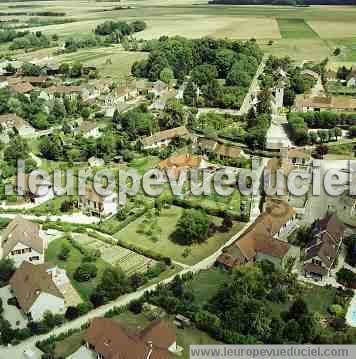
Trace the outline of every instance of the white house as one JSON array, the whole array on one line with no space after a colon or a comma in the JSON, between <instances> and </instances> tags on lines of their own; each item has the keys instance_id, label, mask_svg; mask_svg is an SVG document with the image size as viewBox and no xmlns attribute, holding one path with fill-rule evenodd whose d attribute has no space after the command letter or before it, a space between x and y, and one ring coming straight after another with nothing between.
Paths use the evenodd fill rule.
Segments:
<instances>
[{"instance_id":1,"label":"white house","mask_svg":"<svg viewBox=\"0 0 356 359\"><path fill-rule=\"evenodd\" d=\"M114 192L109 195L105 196L100 194L96 192L93 186L87 186L86 189L85 194L79 197L79 208L82 208L85 213L92 215L101 217L105 217L113 215L117 213L118 209L118 196L116 192Z\"/></svg>"},{"instance_id":2,"label":"white house","mask_svg":"<svg viewBox=\"0 0 356 359\"><path fill-rule=\"evenodd\" d=\"M13 260L17 268L24 262L30 262L36 264L40 264L44 262L44 254L47 247L47 241L40 230L40 225L27 220L20 216L16 216L9 224L4 231L1 237L0 258L8 258Z\"/></svg>"},{"instance_id":3,"label":"white house","mask_svg":"<svg viewBox=\"0 0 356 359\"><path fill-rule=\"evenodd\" d=\"M13 113L9 114L6 114L0 115L0 125L5 132L7 132L15 130L19 135L20 136L26 138L30 138L34 136L35 134L35 129L26 121L22 118Z\"/></svg>"},{"instance_id":4,"label":"white house","mask_svg":"<svg viewBox=\"0 0 356 359\"><path fill-rule=\"evenodd\" d=\"M24 262L10 280L10 287L19 304L20 308L29 319L35 321L40 321L43 319L46 312L50 312L54 314L63 314L66 309L65 300L63 295L57 286L53 277L53 269L47 264L34 265L34 264L28 262Z\"/></svg>"}]
</instances>

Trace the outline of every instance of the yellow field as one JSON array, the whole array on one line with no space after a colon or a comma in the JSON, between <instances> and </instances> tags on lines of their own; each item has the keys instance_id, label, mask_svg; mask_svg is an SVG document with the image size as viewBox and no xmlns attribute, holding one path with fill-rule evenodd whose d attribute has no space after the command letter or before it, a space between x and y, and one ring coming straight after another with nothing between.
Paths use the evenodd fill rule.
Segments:
<instances>
[{"instance_id":1,"label":"yellow field","mask_svg":"<svg viewBox=\"0 0 356 359\"><path fill-rule=\"evenodd\" d=\"M17 12L22 11L60 11L66 13L65 19L74 20L70 23L31 27L29 31L41 31L48 34L58 34L61 38L69 36L79 36L84 33L92 32L98 24L106 20L125 21L143 20L148 24L148 28L141 33L136 34L137 38L144 39L158 38L163 35L172 36L177 35L193 38L208 36L219 38L245 39L256 38L265 51L278 56L290 56L298 60L319 60L327 57L331 58L335 47L343 48L342 54L337 58L331 60L344 61L354 61L356 54L356 6L316 6L306 7L274 6L209 6L206 0L130 0L123 2L97 2L93 0L82 0L78 1L60 0L58 1L32 1L17 3L14 9L14 2L1 2L0 11ZM302 20L282 29L282 37L279 25L288 23L289 19ZM130 6L130 9L115 9L119 5ZM29 17L16 16L16 19L28 21ZM51 21L50 17L40 17L43 21L47 20ZM31 6L22 9L21 4ZM269 45L269 40L273 40L273 45ZM1 19L15 18L12 16Z\"/></svg>"},{"instance_id":2,"label":"yellow field","mask_svg":"<svg viewBox=\"0 0 356 359\"><path fill-rule=\"evenodd\" d=\"M173 36L178 35L193 38L198 38L204 36L209 36L222 38L227 37L234 39L248 39L252 38L261 39L279 39L280 35L277 23L275 19L264 18L220 16L218 17L214 16L200 15L189 16L185 15L165 16L159 18L147 19L148 28L141 33L137 34L137 38L144 39L150 39L157 38L164 34L168 36Z\"/></svg>"},{"instance_id":3,"label":"yellow field","mask_svg":"<svg viewBox=\"0 0 356 359\"><path fill-rule=\"evenodd\" d=\"M356 37L356 23L344 22L320 21L308 21L309 26L323 39L327 39L344 38Z\"/></svg>"}]
</instances>

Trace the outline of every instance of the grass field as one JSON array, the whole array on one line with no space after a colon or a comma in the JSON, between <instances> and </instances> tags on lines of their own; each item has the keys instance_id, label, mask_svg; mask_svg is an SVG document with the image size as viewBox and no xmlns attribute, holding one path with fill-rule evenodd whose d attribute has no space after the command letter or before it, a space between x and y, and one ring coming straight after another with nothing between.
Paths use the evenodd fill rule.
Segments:
<instances>
[{"instance_id":1,"label":"grass field","mask_svg":"<svg viewBox=\"0 0 356 359\"><path fill-rule=\"evenodd\" d=\"M301 39L318 38L318 36L310 26L306 23L304 19L299 19L279 18L277 19L280 32L283 39Z\"/></svg>"},{"instance_id":2,"label":"grass field","mask_svg":"<svg viewBox=\"0 0 356 359\"><path fill-rule=\"evenodd\" d=\"M74 21L69 23L33 27L29 30L40 30L49 34L58 34L62 36L79 36L84 32L91 32L97 24L107 20L131 20L141 19L147 22L148 28L136 36L146 39L155 38L165 35L178 35L194 38L203 36L228 37L239 39L256 38L266 51L274 54L291 56L298 60L307 59L314 59L319 60L328 56L334 61L354 61L353 54L355 50L356 36L356 7L340 6L316 6L306 7L272 6L213 6L203 2L191 0L171 0L162 2L158 0L132 1L125 2L131 9L114 10L118 2L95 2L87 0L76 2L64 0L45 2L23 2L14 9L11 2L0 4L0 11L23 11L26 6L35 6L36 10L61 11L66 13L65 19ZM337 58L331 57L333 49L341 45L345 51ZM106 51L102 49L97 52L98 57L86 61L103 61L107 55L101 56ZM107 73L115 73L119 66L107 67ZM110 55L119 63L131 60ZM270 40L274 41L273 46L266 45ZM20 20L26 21L19 15Z\"/></svg>"},{"instance_id":3,"label":"grass field","mask_svg":"<svg viewBox=\"0 0 356 359\"><path fill-rule=\"evenodd\" d=\"M224 233L217 233L208 239L205 243L193 245L188 247L179 245L169 239L176 227L176 225L183 211L181 207L171 206L170 208L162 210L159 216L154 215L149 217L143 216L139 218L114 235L118 239L142 248L151 250L164 256L168 256L177 261L189 265L194 264L213 253L230 238L235 233L242 227L237 223L230 232ZM188 255L183 255L187 247L189 251Z\"/></svg>"},{"instance_id":4,"label":"grass field","mask_svg":"<svg viewBox=\"0 0 356 359\"><path fill-rule=\"evenodd\" d=\"M220 268L215 268L203 271L198 274L189 282L188 281L187 287L193 291L196 304L202 306L204 306L218 291L223 284L228 278L230 274L227 271Z\"/></svg>"}]
</instances>

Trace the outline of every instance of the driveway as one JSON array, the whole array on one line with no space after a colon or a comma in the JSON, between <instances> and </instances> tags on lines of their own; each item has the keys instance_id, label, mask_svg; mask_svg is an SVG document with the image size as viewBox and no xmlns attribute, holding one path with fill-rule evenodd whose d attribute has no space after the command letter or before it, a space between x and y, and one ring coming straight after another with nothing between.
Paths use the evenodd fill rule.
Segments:
<instances>
[{"instance_id":1,"label":"driveway","mask_svg":"<svg viewBox=\"0 0 356 359\"><path fill-rule=\"evenodd\" d=\"M14 297L10 290L10 286L5 286L7 287L0 288L0 298L2 299L3 307L4 310L2 314L4 318L10 322L13 328L19 328L17 329L23 328L27 326L27 320L17 307L10 305L7 304L8 299L12 298Z\"/></svg>"}]
</instances>

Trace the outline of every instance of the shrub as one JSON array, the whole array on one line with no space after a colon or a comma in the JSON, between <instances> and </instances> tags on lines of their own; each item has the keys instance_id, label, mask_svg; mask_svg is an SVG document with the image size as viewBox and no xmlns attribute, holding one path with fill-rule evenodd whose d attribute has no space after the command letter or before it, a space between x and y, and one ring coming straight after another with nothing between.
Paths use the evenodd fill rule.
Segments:
<instances>
[{"instance_id":1,"label":"shrub","mask_svg":"<svg viewBox=\"0 0 356 359\"><path fill-rule=\"evenodd\" d=\"M332 304L328 309L331 314L336 316L337 317L343 317L344 313L344 310L342 306L338 304Z\"/></svg>"},{"instance_id":2,"label":"shrub","mask_svg":"<svg viewBox=\"0 0 356 359\"><path fill-rule=\"evenodd\" d=\"M79 317L80 314L78 309L77 307L69 306L66 311L65 316L66 319L69 320L73 320Z\"/></svg>"},{"instance_id":3,"label":"shrub","mask_svg":"<svg viewBox=\"0 0 356 359\"><path fill-rule=\"evenodd\" d=\"M58 258L59 260L66 261L68 258L69 257L70 249L67 245L63 245L60 252L59 251Z\"/></svg>"},{"instance_id":4,"label":"shrub","mask_svg":"<svg viewBox=\"0 0 356 359\"><path fill-rule=\"evenodd\" d=\"M83 263L78 267L74 273L74 279L79 282L83 282L88 281L96 277L97 275L97 268L95 264L87 262Z\"/></svg>"},{"instance_id":5,"label":"shrub","mask_svg":"<svg viewBox=\"0 0 356 359\"><path fill-rule=\"evenodd\" d=\"M87 302L80 303L77 307L79 314L79 316L85 315L93 309L93 305L92 304Z\"/></svg>"},{"instance_id":6,"label":"shrub","mask_svg":"<svg viewBox=\"0 0 356 359\"><path fill-rule=\"evenodd\" d=\"M133 300L129 305L128 307L131 312L135 314L138 314L142 312L142 310L143 304L141 300Z\"/></svg>"}]
</instances>

